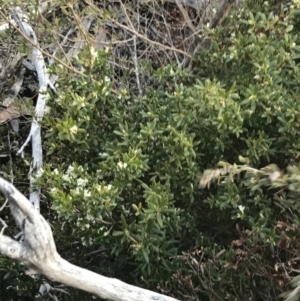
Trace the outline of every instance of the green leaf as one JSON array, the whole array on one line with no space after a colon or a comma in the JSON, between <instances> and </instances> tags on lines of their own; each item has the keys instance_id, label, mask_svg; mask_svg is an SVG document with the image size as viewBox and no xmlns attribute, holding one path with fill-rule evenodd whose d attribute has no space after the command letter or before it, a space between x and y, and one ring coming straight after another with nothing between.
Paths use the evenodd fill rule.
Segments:
<instances>
[{"instance_id":1,"label":"green leaf","mask_svg":"<svg viewBox=\"0 0 300 301\"><path fill-rule=\"evenodd\" d=\"M143 256L145 260L147 263L148 265L149 263L149 258L147 253L145 249L143 247L142 250Z\"/></svg>"},{"instance_id":2,"label":"green leaf","mask_svg":"<svg viewBox=\"0 0 300 301\"><path fill-rule=\"evenodd\" d=\"M112 235L115 236L119 236L124 235L124 232L122 231L114 231Z\"/></svg>"},{"instance_id":3,"label":"green leaf","mask_svg":"<svg viewBox=\"0 0 300 301\"><path fill-rule=\"evenodd\" d=\"M157 221L160 227L162 228L163 227L163 223L161 215L161 213L157 213Z\"/></svg>"}]
</instances>

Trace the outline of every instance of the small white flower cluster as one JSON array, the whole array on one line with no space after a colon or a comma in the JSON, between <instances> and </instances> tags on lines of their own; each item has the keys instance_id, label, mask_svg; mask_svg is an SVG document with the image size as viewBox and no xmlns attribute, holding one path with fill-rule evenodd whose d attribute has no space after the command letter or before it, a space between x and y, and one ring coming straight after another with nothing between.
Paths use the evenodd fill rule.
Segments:
<instances>
[{"instance_id":1,"label":"small white flower cluster","mask_svg":"<svg viewBox=\"0 0 300 301\"><path fill-rule=\"evenodd\" d=\"M51 188L50 192L51 194L55 194L60 190L58 188L54 187L52 188Z\"/></svg>"},{"instance_id":2,"label":"small white flower cluster","mask_svg":"<svg viewBox=\"0 0 300 301\"><path fill-rule=\"evenodd\" d=\"M245 206L240 205L238 206L239 212L237 214L237 218L239 218L243 219L245 216L244 209L245 211Z\"/></svg>"},{"instance_id":3,"label":"small white flower cluster","mask_svg":"<svg viewBox=\"0 0 300 301\"><path fill-rule=\"evenodd\" d=\"M55 175L58 175L59 173L58 169L55 169L51 172Z\"/></svg>"},{"instance_id":4,"label":"small white flower cluster","mask_svg":"<svg viewBox=\"0 0 300 301\"><path fill-rule=\"evenodd\" d=\"M98 194L106 193L112 190L113 186L110 184L106 185L102 185L96 184L95 186L96 190L100 193Z\"/></svg>"},{"instance_id":5,"label":"small white flower cluster","mask_svg":"<svg viewBox=\"0 0 300 301\"><path fill-rule=\"evenodd\" d=\"M99 156L103 158L104 158L108 157L108 153L99 153Z\"/></svg>"},{"instance_id":6,"label":"small white flower cluster","mask_svg":"<svg viewBox=\"0 0 300 301\"><path fill-rule=\"evenodd\" d=\"M77 177L77 173L74 172L75 169L73 165L70 165L65 173L62 177L62 179L66 182L71 182L71 179L76 179ZM78 178L77 181L77 186L82 187L84 187L88 181L87 179ZM76 172L83 172L84 170L82 166L79 166Z\"/></svg>"},{"instance_id":7,"label":"small white flower cluster","mask_svg":"<svg viewBox=\"0 0 300 301\"><path fill-rule=\"evenodd\" d=\"M59 104L63 102L64 98L64 95L57 95L59 96L55 98L55 102Z\"/></svg>"},{"instance_id":8,"label":"small white flower cluster","mask_svg":"<svg viewBox=\"0 0 300 301\"><path fill-rule=\"evenodd\" d=\"M126 169L127 165L127 163L124 163L120 161L117 163L118 168L122 170L122 169Z\"/></svg>"},{"instance_id":9,"label":"small white flower cluster","mask_svg":"<svg viewBox=\"0 0 300 301\"><path fill-rule=\"evenodd\" d=\"M44 171L44 170L45 169L41 168L37 171L36 176L36 178L38 178L42 176Z\"/></svg>"},{"instance_id":10,"label":"small white flower cluster","mask_svg":"<svg viewBox=\"0 0 300 301\"><path fill-rule=\"evenodd\" d=\"M102 93L103 95L107 96L109 93L108 87L109 87L108 85L111 81L109 77L107 76L104 77L104 82L107 84L103 86ZM103 82L101 81L100 80L99 85L102 85Z\"/></svg>"},{"instance_id":11,"label":"small white flower cluster","mask_svg":"<svg viewBox=\"0 0 300 301\"><path fill-rule=\"evenodd\" d=\"M75 94L74 97L74 99L72 103L73 106L77 106L79 109L85 107L85 103L86 99L83 97L77 94Z\"/></svg>"},{"instance_id":12,"label":"small white flower cluster","mask_svg":"<svg viewBox=\"0 0 300 301\"><path fill-rule=\"evenodd\" d=\"M87 189L83 189L83 196L84 198L88 198L92 196L92 193ZM77 194L81 194L82 192L82 187L76 187L76 189L72 191L75 192Z\"/></svg>"},{"instance_id":13,"label":"small white flower cluster","mask_svg":"<svg viewBox=\"0 0 300 301\"><path fill-rule=\"evenodd\" d=\"M92 58L92 62L94 62L98 55L98 51L93 47L90 48L90 53Z\"/></svg>"},{"instance_id":14,"label":"small white flower cluster","mask_svg":"<svg viewBox=\"0 0 300 301\"><path fill-rule=\"evenodd\" d=\"M128 99L129 97L128 91L124 88L121 88L119 91L119 93L117 97L119 99Z\"/></svg>"},{"instance_id":15,"label":"small white flower cluster","mask_svg":"<svg viewBox=\"0 0 300 301\"><path fill-rule=\"evenodd\" d=\"M85 187L88 182L88 180L86 179L78 178L77 181L77 187Z\"/></svg>"},{"instance_id":16,"label":"small white flower cluster","mask_svg":"<svg viewBox=\"0 0 300 301\"><path fill-rule=\"evenodd\" d=\"M77 135L78 128L75 124L74 126L70 128L70 133L75 135L76 133Z\"/></svg>"},{"instance_id":17,"label":"small white flower cluster","mask_svg":"<svg viewBox=\"0 0 300 301\"><path fill-rule=\"evenodd\" d=\"M87 185L89 181L87 178L82 177L78 177L78 174L83 174L84 170L82 166L77 167L75 171L74 165L70 165L67 170L62 176L62 180L66 183L72 183L72 185L76 184L76 188L73 190L71 190L71 195L69 195L70 199L72 199L72 195L83 195L84 198L88 198L92 196L91 190L87 189ZM59 191L59 189L55 187L50 190L51 195L52 194L57 194ZM58 169L55 169L51 172L56 175L60 175ZM113 186L109 185L105 188L108 190Z\"/></svg>"}]
</instances>

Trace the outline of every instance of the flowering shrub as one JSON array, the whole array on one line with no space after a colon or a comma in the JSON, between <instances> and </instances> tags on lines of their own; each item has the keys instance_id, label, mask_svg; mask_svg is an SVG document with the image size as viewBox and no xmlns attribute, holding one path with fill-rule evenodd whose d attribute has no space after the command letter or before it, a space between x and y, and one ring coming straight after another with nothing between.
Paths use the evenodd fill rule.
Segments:
<instances>
[{"instance_id":1,"label":"flowering shrub","mask_svg":"<svg viewBox=\"0 0 300 301\"><path fill-rule=\"evenodd\" d=\"M63 69L54 70L59 76L57 93L49 104L51 111L44 123L46 163L37 180L54 211L49 214L61 253L81 263L87 268L134 283L167 292L185 300L275 300L298 269L299 206L297 201L299 192L297 167L300 153L299 66L300 49L298 12L300 4L294 3L287 9L265 2L260 4L247 2L228 19L223 27L206 32L211 42L209 50L199 50L190 70L168 65L156 70L149 66L140 69L152 80L146 92L138 96L126 88L115 89L108 63L110 52L106 50L96 53L85 49L77 59L83 69L81 75L71 75ZM118 84L120 88L127 80L125 75ZM76 245L75 249L70 250L70 244Z\"/></svg>"},{"instance_id":2,"label":"flowering shrub","mask_svg":"<svg viewBox=\"0 0 300 301\"><path fill-rule=\"evenodd\" d=\"M105 248L106 257L114 263L109 269L110 273L135 282L144 281L151 287L152 281L161 283L165 290L184 292L188 279L192 279L190 298L218 295L220 299L245 300L275 299L289 280L280 268L288 259L295 258L299 252L286 242L287 228L296 230L298 206L281 190L267 190L267 186L260 186L253 177L242 180L245 170L241 169L234 182L231 176L206 188L213 179L223 178L225 170L212 168L219 162L225 168L239 162L255 168L274 163L283 168L298 162L299 142L298 77L299 39L295 32L299 26L295 17L298 7L296 3L287 11L283 9L275 14L266 4L260 12L242 9L225 26L209 33L211 44L208 54L199 52L192 72L168 65L156 71L152 70L153 84L144 95L137 97L125 90L116 93L112 92L106 51L100 52L94 61L91 78L88 68L83 76L70 77L61 75L59 98L51 104L52 113L45 123L46 131L47 163L38 182L51 199L52 206L61 220L67 221L73 235L80 238L83 245L89 248ZM79 59L90 61L85 51ZM168 284L167 280L173 276L177 284ZM128 268L133 273L123 275ZM295 236L288 236L296 244ZM285 259L277 254L285 254Z\"/></svg>"}]
</instances>

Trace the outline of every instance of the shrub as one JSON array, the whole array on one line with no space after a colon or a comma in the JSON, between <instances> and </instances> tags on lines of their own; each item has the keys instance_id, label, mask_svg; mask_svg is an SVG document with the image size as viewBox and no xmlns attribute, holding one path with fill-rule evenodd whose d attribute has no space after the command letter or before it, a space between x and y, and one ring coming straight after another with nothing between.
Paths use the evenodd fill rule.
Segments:
<instances>
[{"instance_id":1,"label":"shrub","mask_svg":"<svg viewBox=\"0 0 300 301\"><path fill-rule=\"evenodd\" d=\"M227 300L275 300L297 268L298 208L296 196L277 186L269 190L269 178L255 178L261 175L271 175L282 171L273 165L249 177L247 172L257 170L274 162L285 172L288 165L298 165L299 155L299 108L298 101L299 69L298 4L294 4L286 11L283 6L275 11L273 5L249 3L247 7L235 11L224 26L208 32L211 43L208 51L197 53L192 70L183 70L171 64L154 71L149 65L146 71L153 83L144 94L138 97L126 89L113 90L107 51L100 51L96 57L87 49L80 54L78 61L83 68L83 75L70 75L62 69L54 70L59 76L58 98L55 94L50 102L51 114L44 120L45 134L46 164L37 181L49 199L60 221L66 223L64 230L72 235L72 239L66 238L60 247L66 253L68 244L79 238L84 248L79 246L76 255L96 251L102 255L92 258L87 267L124 280L156 288L158 282L161 289L173 293L186 300ZM200 179L206 185L211 183L210 189L199 190ZM288 188L294 193L298 191L294 181ZM294 168L286 181L298 174ZM56 223L55 231L60 242L59 229ZM219 161L222 169L214 169ZM290 263L288 271L283 269ZM233 178L233 170L238 171Z\"/></svg>"}]
</instances>

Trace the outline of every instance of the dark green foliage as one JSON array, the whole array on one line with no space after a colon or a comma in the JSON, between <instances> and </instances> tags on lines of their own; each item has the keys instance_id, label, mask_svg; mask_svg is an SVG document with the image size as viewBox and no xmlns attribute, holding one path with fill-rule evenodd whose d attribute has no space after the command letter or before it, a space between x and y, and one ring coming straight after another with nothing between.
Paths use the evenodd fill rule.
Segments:
<instances>
[{"instance_id":1,"label":"dark green foliage","mask_svg":"<svg viewBox=\"0 0 300 301\"><path fill-rule=\"evenodd\" d=\"M299 8L296 4L285 11L284 5L250 0L240 11L235 11L222 28L218 28L208 33L212 42L208 51L197 53L192 71L180 69L174 65L168 65L155 71L148 66L144 72L151 75L152 86L139 98L126 89L113 91L108 64L109 53L101 50L96 58L86 48L77 59L83 67L84 76L72 75L61 69L54 70L59 76L58 98L55 94L50 102L51 112L44 122L45 167L37 179L55 213L49 213L60 254L80 265L100 273L154 289L160 289L183 300L279 300L279 295L299 268L297 259L299 255L299 188L297 182L298 169L287 167L299 164L300 147L299 62L300 55L299 24Z\"/></svg>"},{"instance_id":2,"label":"dark green foliage","mask_svg":"<svg viewBox=\"0 0 300 301\"><path fill-rule=\"evenodd\" d=\"M6 300L10 301L21 300L34 300L35 295L38 290L39 286L37 281L32 281L29 276L26 275L23 267L18 263L2 257L0 260L0 277L1 281L0 300ZM1 288L7 287L8 288L5 290ZM26 298L28 299L21 299Z\"/></svg>"},{"instance_id":3,"label":"dark green foliage","mask_svg":"<svg viewBox=\"0 0 300 301\"><path fill-rule=\"evenodd\" d=\"M299 148L299 49L297 6L286 11L265 5L258 11L249 9L236 12L226 25L211 32L212 43L208 52L200 53L192 73L168 65L152 73L155 89L150 86L143 97L135 98L126 89L112 94L105 52L100 52L91 67L88 51L82 54L78 61L87 68L84 77L61 76L59 98L54 97L51 106L52 112L45 122L46 132L47 163L38 181L49 198L61 221L67 221L72 233L88 248L104 249L99 266L92 262L89 268L135 283L146 282L146 286L156 288L151 283L160 282L170 293L188 295L191 301L200 296L204 300L276 300L288 280L280 266L297 255L297 250L286 242L286 227L297 228L296 202L285 205L286 194L255 185L253 181L226 181L219 186L213 185L209 191L198 189L201 172L216 165L219 160L232 163L241 161L258 168L272 162L284 168L298 162ZM296 244L297 231L288 238ZM188 278L194 283L187 292Z\"/></svg>"}]
</instances>

